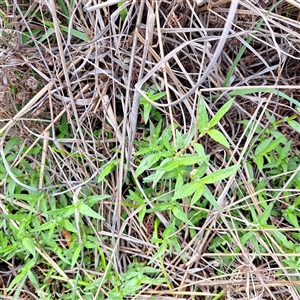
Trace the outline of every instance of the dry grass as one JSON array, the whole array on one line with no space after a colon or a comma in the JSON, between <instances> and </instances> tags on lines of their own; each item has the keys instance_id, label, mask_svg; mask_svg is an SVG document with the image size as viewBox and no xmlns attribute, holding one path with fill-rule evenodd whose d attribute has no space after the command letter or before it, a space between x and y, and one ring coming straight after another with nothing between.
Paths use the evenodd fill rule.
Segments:
<instances>
[{"instance_id":1,"label":"dry grass","mask_svg":"<svg viewBox=\"0 0 300 300\"><path fill-rule=\"evenodd\" d=\"M138 148L136 142L148 128L142 128L139 113L140 99L146 89L154 84L167 95L159 102L151 102L164 117L164 126L171 125L175 144L175 124L182 133L189 132L195 124L199 94L210 100L207 108L212 116L231 97L230 92L243 91L236 99L234 106L218 126L230 143L231 149L226 151L209 139L202 139L206 153L211 154L211 172L232 162L243 164L254 147L255 127L248 136L239 121L247 119L264 128L270 126L265 111L275 116L277 120L299 114L295 105L278 95L259 92L245 93L263 87L278 90L300 102L300 21L299 4L293 1L277 3L273 1L220 1L198 4L193 0L155 1L128 1L119 9L114 0L98 4L94 1L75 1L71 9L68 1L64 2L71 19L69 28L58 1L2 1L0 5L2 15L1 34L1 69L0 96L1 138L0 151L7 175L27 191L44 191L48 196L59 200L62 195L67 195L75 205L88 189L92 195L110 194L111 198L98 204L98 212L107 220L92 224L87 216L84 223L90 227L108 262L107 271L99 272L78 262L72 270L64 270L58 265L59 257L52 259L50 250L37 245L35 250L70 284L78 272L94 279L102 278L93 299L100 299L100 294L107 295L105 277L111 268L120 275L134 259L147 262L155 252L157 245L151 241L154 218L150 215L144 219L144 227L139 226L137 209L128 207L124 202L133 183L127 180L135 170L134 154ZM298 261L299 253L290 254L274 240L271 229L253 228L253 233L264 251L256 254L251 244L242 245L239 233L252 224L243 213L245 206L253 207L259 217L263 214L254 185L246 167L227 180L212 187L222 209L221 213L211 210L206 219L195 228L196 235L193 239L187 234L181 235L180 244L182 252L163 256L163 263L170 285L145 286L133 299L176 299L300 299L299 286L299 272L289 268L282 262L292 256ZM300 189L290 188L289 183L300 172L297 167L278 191L271 185L265 187L269 203L277 201L284 203L286 192L290 197L299 195ZM37 184L28 185L28 179L21 181L12 170L20 164L22 158L26 158L34 168L41 167ZM1 276L10 273L0 284L3 292L16 274L16 265L11 261L1 263ZM12 135L22 140L17 158L7 162L5 148ZM119 166L98 185L96 179L103 169L117 157L121 160ZM293 140L293 152L299 154L299 134L283 124L280 130ZM1 210L3 215L8 214L8 180L2 180ZM269 221L288 238L292 228L274 216ZM217 252L209 250L210 242L217 237L224 241L223 246ZM25 283L23 288L28 299L43 299ZM68 134L61 136L58 127L64 115L69 126ZM27 153L38 144L44 148L44 155L34 157ZM90 43L71 35L71 28L86 35ZM31 210L30 206L20 200L14 202L15 208ZM169 225L168 215L156 213L163 225ZM95 266L101 259L99 252L95 250L92 254ZM122 7L127 7L125 22L119 16ZM54 32L41 41L41 37L51 28ZM255 176L258 181L265 174L255 171ZM83 242L78 222L78 242ZM14 227L19 229L20 221L11 221ZM232 244L223 239L224 234L231 238ZM77 299L85 299L78 288ZM187 256L188 262L182 262L181 253ZM235 229L234 221L245 225ZM162 264L155 262L153 266L160 270ZM137 180L138 185L143 193L143 184ZM53 28L48 26L45 21L53 22ZM268 245L262 237L273 242ZM11 299L13 291L4 298ZM67 30L58 25L58 21L64 25ZM27 31L28 39L21 37ZM261 27L255 28L261 20ZM29 147L26 153L22 147Z\"/></svg>"}]
</instances>

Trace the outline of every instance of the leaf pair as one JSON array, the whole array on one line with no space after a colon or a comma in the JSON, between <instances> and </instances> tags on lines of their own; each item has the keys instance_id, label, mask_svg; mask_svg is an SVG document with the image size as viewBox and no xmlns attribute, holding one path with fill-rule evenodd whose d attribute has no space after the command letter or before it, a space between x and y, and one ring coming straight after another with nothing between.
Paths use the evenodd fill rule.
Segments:
<instances>
[{"instance_id":1,"label":"leaf pair","mask_svg":"<svg viewBox=\"0 0 300 300\"><path fill-rule=\"evenodd\" d=\"M186 184L180 189L176 190L172 200L188 197L194 195L191 201L191 205L195 204L199 200L203 193L208 193L207 189L206 184L210 184L218 182L230 176L236 172L241 165L235 165L228 168L219 170L208 175L200 179L191 182ZM209 201L215 208L219 210L219 207L214 197L210 197L206 197Z\"/></svg>"},{"instance_id":2,"label":"leaf pair","mask_svg":"<svg viewBox=\"0 0 300 300\"><path fill-rule=\"evenodd\" d=\"M231 99L223 105L210 121L209 120L204 99L201 97L200 99L198 117L198 129L202 135L208 134L212 139L221 144L227 148L231 147L230 146L226 138L223 134L223 133L218 130L212 128L221 120L221 119L231 107L234 101L234 98Z\"/></svg>"}]
</instances>

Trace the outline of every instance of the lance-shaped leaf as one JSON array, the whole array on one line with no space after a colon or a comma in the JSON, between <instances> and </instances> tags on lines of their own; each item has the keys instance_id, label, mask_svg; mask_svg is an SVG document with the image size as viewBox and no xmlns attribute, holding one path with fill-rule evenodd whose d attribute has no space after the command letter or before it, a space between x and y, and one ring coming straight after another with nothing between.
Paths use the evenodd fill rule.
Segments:
<instances>
[{"instance_id":1,"label":"lance-shaped leaf","mask_svg":"<svg viewBox=\"0 0 300 300\"><path fill-rule=\"evenodd\" d=\"M180 157L161 165L155 169L163 171L168 172L172 170L181 165L192 165L200 162L205 160L209 158L209 156L190 155L182 157Z\"/></svg>"},{"instance_id":2,"label":"lance-shaped leaf","mask_svg":"<svg viewBox=\"0 0 300 300\"><path fill-rule=\"evenodd\" d=\"M161 154L157 153L159 154L151 154L143 159L141 163L136 170L135 175L135 177L137 177L143 173L144 171L148 169L152 166L160 159L161 155Z\"/></svg>"},{"instance_id":3,"label":"lance-shaped leaf","mask_svg":"<svg viewBox=\"0 0 300 300\"><path fill-rule=\"evenodd\" d=\"M299 133L300 133L300 125L297 121L291 120L292 121L288 121L288 123L293 129Z\"/></svg>"},{"instance_id":4,"label":"lance-shaped leaf","mask_svg":"<svg viewBox=\"0 0 300 300\"><path fill-rule=\"evenodd\" d=\"M194 181L184 185L179 191L175 192L174 197L173 195L172 200L174 200L187 197L193 194L196 190L199 185L199 181Z\"/></svg>"},{"instance_id":5,"label":"lance-shaped leaf","mask_svg":"<svg viewBox=\"0 0 300 300\"><path fill-rule=\"evenodd\" d=\"M230 176L236 172L239 169L240 165L234 165L228 168L219 170L212 173L202 178L200 181L203 184L209 184L218 182Z\"/></svg>"},{"instance_id":6,"label":"lance-shaped leaf","mask_svg":"<svg viewBox=\"0 0 300 300\"><path fill-rule=\"evenodd\" d=\"M213 117L210 121L208 125L209 128L211 128L217 124L220 120L227 112L231 107L234 101L234 98L231 99L223 105Z\"/></svg>"},{"instance_id":7,"label":"lance-shaped leaf","mask_svg":"<svg viewBox=\"0 0 300 300\"><path fill-rule=\"evenodd\" d=\"M214 140L227 148L230 148L230 146L225 136L218 130L214 129L209 129L211 130L207 130L209 131L207 132L210 137Z\"/></svg>"},{"instance_id":8,"label":"lance-shaped leaf","mask_svg":"<svg viewBox=\"0 0 300 300\"><path fill-rule=\"evenodd\" d=\"M202 96L200 99L199 107L198 118L198 128L201 134L204 134L208 128L208 116L207 111L205 106L205 102Z\"/></svg>"},{"instance_id":9,"label":"lance-shaped leaf","mask_svg":"<svg viewBox=\"0 0 300 300\"><path fill-rule=\"evenodd\" d=\"M254 155L255 153L255 157L256 156L263 153L265 150L273 140L273 137L271 137L263 141L256 147L255 151Z\"/></svg>"},{"instance_id":10,"label":"lance-shaped leaf","mask_svg":"<svg viewBox=\"0 0 300 300\"><path fill-rule=\"evenodd\" d=\"M193 205L199 200L203 193L204 189L204 185L200 183L197 188L193 196L191 201L191 205Z\"/></svg>"},{"instance_id":11,"label":"lance-shaped leaf","mask_svg":"<svg viewBox=\"0 0 300 300\"><path fill-rule=\"evenodd\" d=\"M205 185L204 186L203 195L214 207L216 209L219 211L220 211L220 208L217 202L217 201L211 192L209 188Z\"/></svg>"},{"instance_id":12,"label":"lance-shaped leaf","mask_svg":"<svg viewBox=\"0 0 300 300\"><path fill-rule=\"evenodd\" d=\"M172 211L175 217L185 223L191 226L195 225L188 219L187 215L183 212L182 208L179 203L176 203L174 207L172 207Z\"/></svg>"},{"instance_id":13,"label":"lance-shaped leaf","mask_svg":"<svg viewBox=\"0 0 300 300\"><path fill-rule=\"evenodd\" d=\"M85 204L84 203L80 203L78 206L78 209L80 213L86 216L87 216L101 220L105 220L102 216L97 213L91 208Z\"/></svg>"}]
</instances>

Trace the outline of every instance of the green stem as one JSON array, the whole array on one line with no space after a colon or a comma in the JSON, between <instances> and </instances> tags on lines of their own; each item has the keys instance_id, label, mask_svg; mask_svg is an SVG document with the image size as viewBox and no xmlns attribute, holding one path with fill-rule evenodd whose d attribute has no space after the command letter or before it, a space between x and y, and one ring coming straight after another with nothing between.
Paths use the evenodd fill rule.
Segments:
<instances>
[{"instance_id":1,"label":"green stem","mask_svg":"<svg viewBox=\"0 0 300 300\"><path fill-rule=\"evenodd\" d=\"M169 281L167 273L164 266L162 257L160 257L159 260L161 265L161 269L164 276L167 281L168 288L171 290L172 290L172 287ZM154 224L154 230L153 235L155 239L158 239L158 229L160 222L161 221L157 218L156 217ZM159 245L160 244L156 243L157 247L159 247Z\"/></svg>"}]
</instances>

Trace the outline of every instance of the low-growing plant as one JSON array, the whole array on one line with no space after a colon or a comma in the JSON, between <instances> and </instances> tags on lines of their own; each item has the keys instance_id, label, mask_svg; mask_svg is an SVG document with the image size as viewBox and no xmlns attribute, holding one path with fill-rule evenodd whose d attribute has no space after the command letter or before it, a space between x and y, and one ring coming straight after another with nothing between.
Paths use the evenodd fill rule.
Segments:
<instances>
[{"instance_id":1,"label":"low-growing plant","mask_svg":"<svg viewBox=\"0 0 300 300\"><path fill-rule=\"evenodd\" d=\"M136 159L139 164L135 172L135 176L136 180L142 180L146 194L149 187L150 193L149 198L153 205L153 208L146 208L146 203L137 189L129 191L129 199L137 203L140 208L139 215L140 224L142 224L144 215L159 212L163 212L169 216L170 224L161 237L154 233L153 240L158 246L157 253L151 258L150 263L165 254L168 248L171 253L174 249L178 254L180 248L175 233L181 229L184 223L192 227L197 225L200 220L205 217L205 210L209 209L211 204L214 209L219 210L219 206L213 194L210 189L210 185L219 182L235 173L238 169L240 165L233 165L226 168L210 172L209 155L206 154L204 148L199 141L203 136L207 135L225 147L229 147L229 144L222 132L214 128L220 120L230 108L233 103L234 99L232 99L222 106L218 112L209 120L204 98L200 98L197 127L200 134L198 137L196 130L191 129L191 131L183 135L176 129L176 146L172 139L172 131L169 125L162 132L162 119L155 126L150 120L149 127L149 133L144 135L142 141L138 143L138 150L136 153ZM191 229L189 234L194 235L194 231ZM168 186L168 193L164 190ZM190 209L194 206L198 209Z\"/></svg>"},{"instance_id":2,"label":"low-growing plant","mask_svg":"<svg viewBox=\"0 0 300 300\"><path fill-rule=\"evenodd\" d=\"M109 291L107 299L112 300L123 300L127 296L134 296L144 285L161 284L167 281L163 278L154 278L152 277L160 272L155 268L150 267L145 265L144 263L134 262L128 266L126 273L121 274L120 278L116 278L113 282L114 288Z\"/></svg>"}]
</instances>

